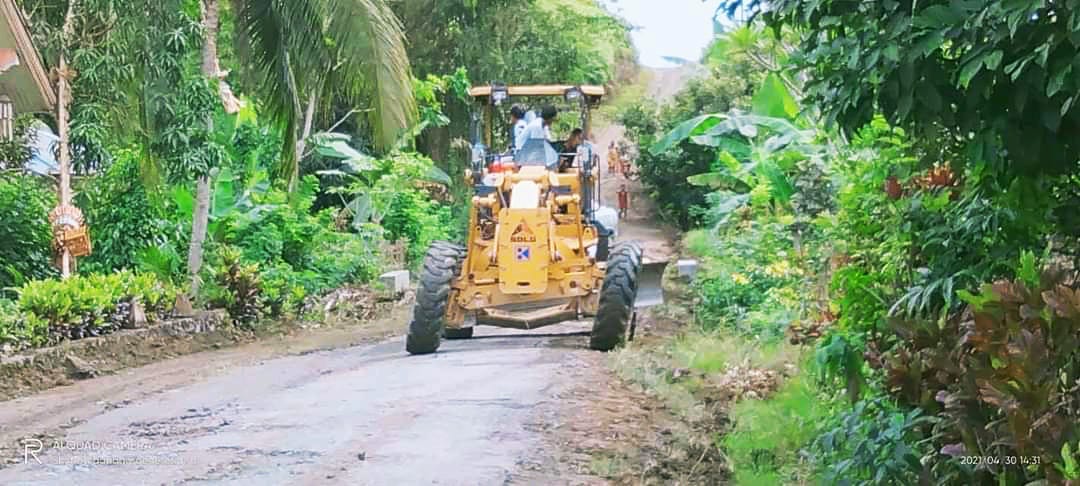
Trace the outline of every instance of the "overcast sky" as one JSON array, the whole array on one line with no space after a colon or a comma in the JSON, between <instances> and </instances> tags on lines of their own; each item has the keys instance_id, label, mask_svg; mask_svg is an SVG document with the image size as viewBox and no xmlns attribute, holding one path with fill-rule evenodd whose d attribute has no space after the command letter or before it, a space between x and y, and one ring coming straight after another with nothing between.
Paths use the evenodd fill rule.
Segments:
<instances>
[{"instance_id":1,"label":"overcast sky","mask_svg":"<svg viewBox=\"0 0 1080 486\"><path fill-rule=\"evenodd\" d=\"M713 15L720 0L603 0L609 9L626 19L637 28L632 35L635 44L640 53L641 63L651 67L665 67L672 65L662 58L670 56L696 61L700 60L703 49L709 44L713 35Z\"/></svg>"}]
</instances>

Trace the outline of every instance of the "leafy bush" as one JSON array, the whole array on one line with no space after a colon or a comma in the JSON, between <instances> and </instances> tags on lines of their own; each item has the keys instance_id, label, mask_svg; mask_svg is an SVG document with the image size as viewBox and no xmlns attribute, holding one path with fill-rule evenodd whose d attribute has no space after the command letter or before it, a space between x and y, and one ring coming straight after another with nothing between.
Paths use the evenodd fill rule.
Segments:
<instances>
[{"instance_id":1,"label":"leafy bush","mask_svg":"<svg viewBox=\"0 0 1080 486\"><path fill-rule=\"evenodd\" d=\"M18 289L17 313L15 319L8 318L8 338L19 347L56 342L62 338L75 339L109 333L120 327L127 318L128 304L135 300L141 303L150 318L171 308L178 291L169 284L161 282L153 275L146 274L138 275L125 271L106 275L95 274L83 276L74 276L65 280L41 280L30 282Z\"/></svg>"},{"instance_id":2,"label":"leafy bush","mask_svg":"<svg viewBox=\"0 0 1080 486\"><path fill-rule=\"evenodd\" d=\"M923 469L920 460L926 451L921 428L928 428L930 420L918 408L905 412L883 398L857 402L850 410L843 411L822 427L823 432L807 448L808 454L816 464L821 481L827 484L879 485L908 484L919 484Z\"/></svg>"},{"instance_id":3,"label":"leafy bush","mask_svg":"<svg viewBox=\"0 0 1080 486\"><path fill-rule=\"evenodd\" d=\"M878 118L861 130L831 169L841 180L836 217L818 219L819 228L832 244L832 298L839 319L831 337L822 343L831 347L821 353L852 393L857 393L863 378L863 350L873 355L890 348L896 339L886 332L889 315L942 316L959 310L958 292L975 288L981 282L1012 276L1022 249L1045 247L1052 205L1045 193L1018 180L1007 190L995 189L999 181L970 174L963 188L923 186L924 177L906 133Z\"/></svg>"},{"instance_id":4,"label":"leafy bush","mask_svg":"<svg viewBox=\"0 0 1080 486\"><path fill-rule=\"evenodd\" d=\"M213 251L206 276L207 284L200 299L210 305L227 309L237 322L248 324L263 316L274 317L298 312L307 298L349 284L370 282L381 272L382 267L376 241L355 234L332 231L329 227L328 211L319 217L294 215L275 220L271 217L270 225L287 221L302 221L310 230L301 243L297 234L297 251L290 260L299 263L294 264L283 257L285 245L266 245L266 233L283 229L288 233L291 223L267 230L255 230L251 239L238 238L226 240L236 245L226 244ZM267 256L260 261L250 255L261 255ZM253 242L257 244L250 246L242 245Z\"/></svg>"},{"instance_id":5,"label":"leafy bush","mask_svg":"<svg viewBox=\"0 0 1080 486\"><path fill-rule=\"evenodd\" d=\"M419 190L404 190L392 203L389 211L382 223L390 240L403 238L409 241L407 256L409 263L415 265L422 261L431 243L438 240L461 238L461 231L450 225L454 220L448 207L433 202L426 194Z\"/></svg>"},{"instance_id":6,"label":"leafy bush","mask_svg":"<svg viewBox=\"0 0 1080 486\"><path fill-rule=\"evenodd\" d=\"M52 243L53 237L48 215L56 204L56 197L45 180L29 176L0 174L0 249L0 289L20 285L29 280L45 278L56 273L52 265Z\"/></svg>"},{"instance_id":7,"label":"leafy bush","mask_svg":"<svg viewBox=\"0 0 1080 486\"><path fill-rule=\"evenodd\" d=\"M310 265L315 236L326 230L317 219L309 214L311 203L311 194L296 194L290 204L289 195L282 191L272 190L262 194L254 194L252 200L254 210L247 212L230 215L220 240L226 244L237 246L241 250L246 261L270 263L283 262L295 268L304 268Z\"/></svg>"},{"instance_id":8,"label":"leafy bush","mask_svg":"<svg viewBox=\"0 0 1080 486\"><path fill-rule=\"evenodd\" d=\"M311 271L298 272L287 264L281 263L259 271L259 285L261 293L261 299L260 306L265 306L267 313L273 316L277 316L295 312L301 307L309 292L315 293L323 289L322 285L316 282L318 278L317 272Z\"/></svg>"},{"instance_id":9,"label":"leafy bush","mask_svg":"<svg viewBox=\"0 0 1080 486\"><path fill-rule=\"evenodd\" d=\"M693 285L696 298L695 314L697 322L706 329L724 328L744 336L769 341L782 337L789 324L798 319L802 311L800 295L795 287L803 281L805 272L795 258L788 226L776 219L763 214L762 221L753 220L718 228L707 233L692 233L690 240L691 250L704 261ZM710 234L709 240L700 238Z\"/></svg>"},{"instance_id":10,"label":"leafy bush","mask_svg":"<svg viewBox=\"0 0 1080 486\"><path fill-rule=\"evenodd\" d=\"M901 342L885 356L889 389L908 406L920 407L941 417L934 429L935 443L941 447L941 455L935 456L936 473L962 471L961 480L986 479L989 473L1006 482L1025 482L1040 479L1060 481L1060 473L1053 465L1064 445L1080 438L1080 307L1080 291L1063 285L1061 272L1048 271L1034 281L1003 281L985 286L979 294L962 293L969 306L967 311L942 322L899 320L893 324ZM976 468L958 463L954 456L1041 457L1039 464L1008 463L1004 461Z\"/></svg>"},{"instance_id":11,"label":"leafy bush","mask_svg":"<svg viewBox=\"0 0 1080 486\"><path fill-rule=\"evenodd\" d=\"M318 285L304 287L311 293L316 293L351 283L363 283L370 282L382 272L382 264L376 241L359 235L335 232L326 232L318 240L312 256L312 268L320 280Z\"/></svg>"},{"instance_id":12,"label":"leafy bush","mask_svg":"<svg viewBox=\"0 0 1080 486\"><path fill-rule=\"evenodd\" d=\"M136 267L139 253L149 247L160 247L182 239L179 235L186 230L177 223L169 220L164 197L155 198L144 188L143 173L140 163L144 154L133 149L123 149L114 152L115 160L105 172L85 180L80 186L76 203L83 210L86 222L90 229L94 250L92 254L78 262L81 273L100 273L123 269L132 269Z\"/></svg>"},{"instance_id":13,"label":"leafy bush","mask_svg":"<svg viewBox=\"0 0 1080 486\"><path fill-rule=\"evenodd\" d=\"M907 203L905 218L911 231L912 251L908 264L915 272L905 293L893 306L895 312L903 311L909 315L953 310L959 303L954 297L954 290L972 289L980 282L1011 276L1023 249L1046 248L1046 218L1030 214L1021 207L1014 207L1000 197L991 198L990 194L976 189L968 192L955 201L950 200L951 193L941 190L933 190L902 200Z\"/></svg>"},{"instance_id":14,"label":"leafy bush","mask_svg":"<svg viewBox=\"0 0 1080 486\"><path fill-rule=\"evenodd\" d=\"M138 252L135 257L135 265L140 273L151 273L158 277L161 281L179 284L186 275L186 261L174 244L165 243L156 247L147 247Z\"/></svg>"},{"instance_id":15,"label":"leafy bush","mask_svg":"<svg viewBox=\"0 0 1080 486\"><path fill-rule=\"evenodd\" d=\"M16 302L0 298L0 352L40 346L45 345L48 341L48 323L31 313L23 313Z\"/></svg>"},{"instance_id":16,"label":"leafy bush","mask_svg":"<svg viewBox=\"0 0 1080 486\"><path fill-rule=\"evenodd\" d=\"M363 232L373 228L382 231L378 236L393 242L404 238L408 243L408 264L419 265L431 242L438 240L453 240L462 238L463 230L452 213L450 206L439 203L432 197L433 189L442 188L447 181L447 176L436 168L430 158L414 153L398 152L385 159L365 161L364 169L353 175L348 185L333 191L345 197L345 210L352 218L352 229Z\"/></svg>"},{"instance_id":17,"label":"leafy bush","mask_svg":"<svg viewBox=\"0 0 1080 486\"><path fill-rule=\"evenodd\" d=\"M224 308L235 322L242 324L249 325L262 316L264 307L262 292L262 285L258 263L245 263L242 258L242 252L239 248L225 246L217 250L214 261L208 263L206 272L210 277L203 287L201 299L211 306L217 308Z\"/></svg>"}]
</instances>

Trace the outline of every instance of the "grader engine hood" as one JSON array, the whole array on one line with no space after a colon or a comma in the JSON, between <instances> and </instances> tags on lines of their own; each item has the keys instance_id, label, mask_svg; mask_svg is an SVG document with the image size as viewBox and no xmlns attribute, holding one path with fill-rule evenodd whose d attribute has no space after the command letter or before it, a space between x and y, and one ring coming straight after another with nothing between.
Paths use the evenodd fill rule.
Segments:
<instances>
[{"instance_id":1,"label":"grader engine hood","mask_svg":"<svg viewBox=\"0 0 1080 486\"><path fill-rule=\"evenodd\" d=\"M533 181L521 181L514 185L510 198L510 207L501 211L499 217L500 225L498 237L498 263L500 290L507 294L541 294L547 291L549 266L551 258L550 210L540 205L540 189Z\"/></svg>"}]
</instances>

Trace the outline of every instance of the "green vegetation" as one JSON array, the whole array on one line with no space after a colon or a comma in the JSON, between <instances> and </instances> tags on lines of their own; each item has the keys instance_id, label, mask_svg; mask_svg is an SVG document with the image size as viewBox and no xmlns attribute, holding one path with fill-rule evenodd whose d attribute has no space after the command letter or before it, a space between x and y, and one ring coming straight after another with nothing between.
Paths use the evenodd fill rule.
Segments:
<instances>
[{"instance_id":1,"label":"green vegetation","mask_svg":"<svg viewBox=\"0 0 1080 486\"><path fill-rule=\"evenodd\" d=\"M812 360L787 359L797 370L768 398L738 398L728 415L734 424L719 443L739 484L821 483L826 484L1059 484L1076 475L1074 445L1080 437L1080 359L1073 343L1078 312L1076 248L1080 225L1074 217L1080 168L1068 134L1077 113L1072 101L1073 55L1077 13L1069 2L862 2L725 2L730 11L768 7L755 23L722 33L704 58L712 73L689 87L666 107L643 102L623 109L621 118L638 142L640 172L669 220L691 230L683 239L688 252L702 263L692 291L695 328L675 341L706 376L721 376L731 346L770 350L785 341L802 347ZM746 89L700 91L701 86L727 86L749 79ZM995 457L991 464L971 464L965 457Z\"/></svg>"},{"instance_id":2,"label":"green vegetation","mask_svg":"<svg viewBox=\"0 0 1080 486\"><path fill-rule=\"evenodd\" d=\"M125 324L132 300L139 302L151 317L170 308L177 293L175 287L160 281L152 274L136 275L130 272L118 272L106 275L94 274L73 277L62 281L54 279L32 281L14 291L18 296L17 302L0 300L0 341L16 349L54 343L62 339L75 339L106 334Z\"/></svg>"},{"instance_id":3,"label":"green vegetation","mask_svg":"<svg viewBox=\"0 0 1080 486\"><path fill-rule=\"evenodd\" d=\"M509 2L502 0L419 2L158 0L71 2L64 0L19 0L19 7L30 13L31 31L48 67L69 66L71 152L76 175L74 203L83 211L95 251L78 261L76 277L57 281L48 213L57 203L51 181L22 174L30 116L18 118L15 142L3 142L0 185L0 349L10 351L110 332L118 327L130 301L137 298L153 318L168 315L180 290L198 307L226 308L237 323L252 327L280 317L303 317L315 299L342 286L367 284L390 266L416 267L431 241L462 237L462 208L472 193L463 183L464 156L453 150L466 135L470 116L466 90L474 82L614 84L633 77L635 64L626 26L590 0ZM53 127L61 120L39 115Z\"/></svg>"},{"instance_id":4,"label":"green vegetation","mask_svg":"<svg viewBox=\"0 0 1080 486\"><path fill-rule=\"evenodd\" d=\"M815 437L821 421L827 418L831 407L820 400L816 383L806 375L799 375L789 380L767 400L750 399L737 402L729 414L734 426L723 438L720 445L729 455L736 483L750 485L766 485L808 481L810 477L809 461L799 459L801 448Z\"/></svg>"},{"instance_id":5,"label":"green vegetation","mask_svg":"<svg viewBox=\"0 0 1080 486\"><path fill-rule=\"evenodd\" d=\"M56 197L45 183L28 176L18 176L4 174L0 176L0 221L4 221L0 228L0 289L21 284L28 280L46 277L54 273L51 267L51 254L52 234L48 214L56 204Z\"/></svg>"}]
</instances>

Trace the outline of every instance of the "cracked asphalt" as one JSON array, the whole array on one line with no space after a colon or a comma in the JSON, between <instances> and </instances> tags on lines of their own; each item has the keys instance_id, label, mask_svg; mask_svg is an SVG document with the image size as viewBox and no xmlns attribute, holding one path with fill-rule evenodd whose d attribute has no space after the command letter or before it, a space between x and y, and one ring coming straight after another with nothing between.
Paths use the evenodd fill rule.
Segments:
<instances>
[{"instance_id":1,"label":"cracked asphalt","mask_svg":"<svg viewBox=\"0 0 1080 486\"><path fill-rule=\"evenodd\" d=\"M446 341L435 355L407 356L400 338L374 345L313 352L265 360L224 370L200 380L171 387L166 383L134 399L100 403L96 413L73 418L64 427L63 437L40 437L22 445L41 452L15 451L6 468L0 470L0 485L56 484L103 485L156 484L340 484L373 485L407 484L490 485L509 483L518 466L529 459L539 437L527 426L537 420L533 413L552 399L560 385L561 368L572 365L565 353L586 353L588 323L567 323L530 334L478 327L478 338L466 341ZM33 414L35 402L46 403L63 389L0 404L0 418L14 406ZM79 385L93 387L94 379Z\"/></svg>"}]
</instances>

